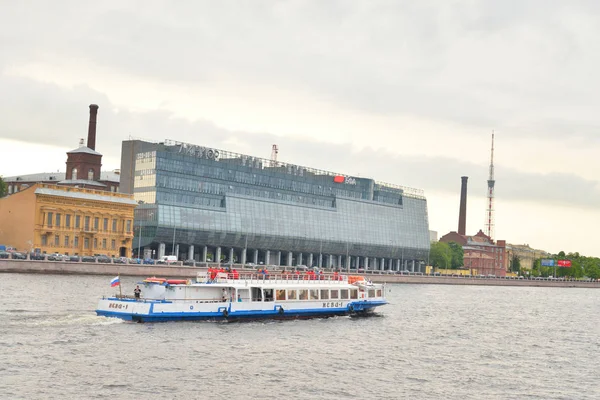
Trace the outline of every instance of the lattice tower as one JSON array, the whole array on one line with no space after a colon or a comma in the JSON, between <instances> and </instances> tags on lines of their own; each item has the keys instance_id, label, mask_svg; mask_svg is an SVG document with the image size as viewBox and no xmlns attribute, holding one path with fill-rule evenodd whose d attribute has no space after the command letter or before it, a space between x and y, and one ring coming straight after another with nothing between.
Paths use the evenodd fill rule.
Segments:
<instances>
[{"instance_id":1,"label":"lattice tower","mask_svg":"<svg viewBox=\"0 0 600 400\"><path fill-rule=\"evenodd\" d=\"M494 132L492 132L491 159L489 169L489 173L487 193L487 204L485 224L485 234L489 236L493 241L494 237L494 188L495 184L494 175L494 166L493 162L494 156Z\"/></svg>"}]
</instances>

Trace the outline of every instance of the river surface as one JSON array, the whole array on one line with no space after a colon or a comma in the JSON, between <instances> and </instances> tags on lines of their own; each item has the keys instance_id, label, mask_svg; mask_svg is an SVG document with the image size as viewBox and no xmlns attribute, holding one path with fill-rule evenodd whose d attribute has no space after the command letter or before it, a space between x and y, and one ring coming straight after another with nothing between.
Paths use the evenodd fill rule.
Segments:
<instances>
[{"instance_id":1,"label":"river surface","mask_svg":"<svg viewBox=\"0 0 600 400\"><path fill-rule=\"evenodd\" d=\"M296 321L235 323L183 322L140 324L95 316L94 310L100 295L114 293L107 276L0 274L0 399L339 399L600 399L600 291L596 289L421 285L388 285L389 306L381 307L377 317L365 318L343 317ZM123 290L132 292L136 278L122 278Z\"/></svg>"}]
</instances>

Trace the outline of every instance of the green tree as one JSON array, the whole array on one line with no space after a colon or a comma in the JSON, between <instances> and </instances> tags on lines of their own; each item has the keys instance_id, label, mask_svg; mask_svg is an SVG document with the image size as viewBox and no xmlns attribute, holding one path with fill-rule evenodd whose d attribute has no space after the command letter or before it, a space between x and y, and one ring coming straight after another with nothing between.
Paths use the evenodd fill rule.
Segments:
<instances>
[{"instance_id":1,"label":"green tree","mask_svg":"<svg viewBox=\"0 0 600 400\"><path fill-rule=\"evenodd\" d=\"M510 268L510 272L519 273L521 269L521 266L520 259L517 255L513 255L511 262Z\"/></svg>"},{"instance_id":2,"label":"green tree","mask_svg":"<svg viewBox=\"0 0 600 400\"><path fill-rule=\"evenodd\" d=\"M449 242L448 244L451 250L451 268L454 269L460 268L464 266L464 253L463 249L461 245L455 242Z\"/></svg>"},{"instance_id":3,"label":"green tree","mask_svg":"<svg viewBox=\"0 0 600 400\"><path fill-rule=\"evenodd\" d=\"M7 194L7 185L4 181L1 175L0 177L0 198L6 196Z\"/></svg>"},{"instance_id":4,"label":"green tree","mask_svg":"<svg viewBox=\"0 0 600 400\"><path fill-rule=\"evenodd\" d=\"M450 247L447 243L441 242L432 242L430 249L430 263L433 267L446 269L451 267L452 257L452 251Z\"/></svg>"}]
</instances>

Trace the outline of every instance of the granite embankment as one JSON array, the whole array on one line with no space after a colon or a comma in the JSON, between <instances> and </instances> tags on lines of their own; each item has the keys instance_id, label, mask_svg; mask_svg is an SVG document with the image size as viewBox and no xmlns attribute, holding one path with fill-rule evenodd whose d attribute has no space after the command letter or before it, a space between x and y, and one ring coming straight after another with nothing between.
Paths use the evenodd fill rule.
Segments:
<instances>
[{"instance_id":1,"label":"granite embankment","mask_svg":"<svg viewBox=\"0 0 600 400\"><path fill-rule=\"evenodd\" d=\"M47 274L102 275L114 276L118 274L126 276L138 276L142 277L155 276L177 278L195 278L200 268L177 265L146 265L124 264L87 263L75 262L59 262L24 260L12 260L0 259L0 273L24 273ZM424 284L510 286L569 287L588 288L600 288L600 282L541 280L491 278L472 278L417 275L367 274L363 274L374 282L380 282L406 284ZM245 271L241 268L237 269L241 272Z\"/></svg>"}]
</instances>

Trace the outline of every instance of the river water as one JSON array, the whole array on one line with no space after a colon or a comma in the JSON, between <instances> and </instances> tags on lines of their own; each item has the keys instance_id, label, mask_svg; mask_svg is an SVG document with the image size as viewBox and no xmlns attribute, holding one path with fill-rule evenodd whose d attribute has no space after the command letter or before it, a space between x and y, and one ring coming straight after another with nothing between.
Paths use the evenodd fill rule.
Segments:
<instances>
[{"instance_id":1,"label":"river water","mask_svg":"<svg viewBox=\"0 0 600 400\"><path fill-rule=\"evenodd\" d=\"M193 322L140 324L94 316L98 297L113 293L107 276L76 276L1 274L0 279L0 399L292 399L596 399L600 398L598 375L600 368L600 291L595 289L419 285L388 285L390 305L380 308L379 317L363 318L343 317L297 321L235 323ZM136 278L122 278L124 291L132 292Z\"/></svg>"}]
</instances>

